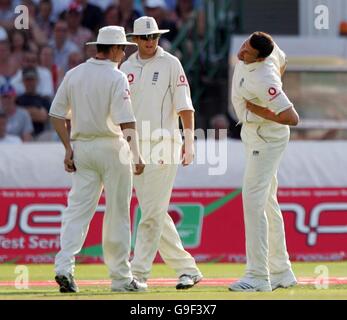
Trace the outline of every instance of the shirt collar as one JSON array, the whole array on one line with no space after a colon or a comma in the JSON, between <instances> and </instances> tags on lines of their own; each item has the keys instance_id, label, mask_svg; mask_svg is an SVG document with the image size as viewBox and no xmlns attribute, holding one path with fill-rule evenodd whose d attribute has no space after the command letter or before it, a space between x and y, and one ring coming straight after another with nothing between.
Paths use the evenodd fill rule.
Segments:
<instances>
[{"instance_id":1,"label":"shirt collar","mask_svg":"<svg viewBox=\"0 0 347 320\"><path fill-rule=\"evenodd\" d=\"M248 70L250 72L254 71L264 63L264 61L260 62L256 62L248 64L243 63L244 66L246 70Z\"/></svg>"},{"instance_id":2,"label":"shirt collar","mask_svg":"<svg viewBox=\"0 0 347 320\"><path fill-rule=\"evenodd\" d=\"M129 60L133 63L140 64L141 66L143 65L139 62L138 55L138 51L137 51L129 57ZM153 58L154 61L156 58L164 56L164 52L165 52L163 48L159 46L158 45L157 50Z\"/></svg>"},{"instance_id":3,"label":"shirt collar","mask_svg":"<svg viewBox=\"0 0 347 320\"><path fill-rule=\"evenodd\" d=\"M112 62L112 61L108 59L104 60L100 60L93 58L91 58L86 61L89 63L91 63L101 65L108 65L114 67L118 67L118 63L114 62Z\"/></svg>"}]
</instances>

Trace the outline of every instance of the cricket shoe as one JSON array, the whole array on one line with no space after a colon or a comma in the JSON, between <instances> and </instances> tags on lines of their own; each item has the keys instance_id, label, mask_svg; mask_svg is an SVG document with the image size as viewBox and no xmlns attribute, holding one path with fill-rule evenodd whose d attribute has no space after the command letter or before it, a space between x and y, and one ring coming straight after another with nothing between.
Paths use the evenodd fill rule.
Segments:
<instances>
[{"instance_id":1,"label":"cricket shoe","mask_svg":"<svg viewBox=\"0 0 347 320\"><path fill-rule=\"evenodd\" d=\"M112 284L111 289L111 291L116 292L144 292L146 291L148 287L146 282L141 282L134 278L129 284L121 286L116 286Z\"/></svg>"},{"instance_id":2,"label":"cricket shoe","mask_svg":"<svg viewBox=\"0 0 347 320\"><path fill-rule=\"evenodd\" d=\"M74 293L79 292L79 290L74 278L71 274L66 274L68 275L56 275L55 280L59 286L59 291L62 293Z\"/></svg>"},{"instance_id":3,"label":"cricket shoe","mask_svg":"<svg viewBox=\"0 0 347 320\"><path fill-rule=\"evenodd\" d=\"M148 287L147 282L147 278L139 276L133 274L133 278L138 282Z\"/></svg>"},{"instance_id":4,"label":"cricket shoe","mask_svg":"<svg viewBox=\"0 0 347 320\"><path fill-rule=\"evenodd\" d=\"M178 290L183 289L188 289L192 287L196 284L201 281L203 277L202 276L201 274L191 275L184 274L180 276L176 285L176 289Z\"/></svg>"},{"instance_id":5,"label":"cricket shoe","mask_svg":"<svg viewBox=\"0 0 347 320\"><path fill-rule=\"evenodd\" d=\"M229 289L230 291L241 292L271 292L272 290L270 283L270 281L266 279L260 279L248 277L245 277L229 285Z\"/></svg>"},{"instance_id":6,"label":"cricket shoe","mask_svg":"<svg viewBox=\"0 0 347 320\"><path fill-rule=\"evenodd\" d=\"M272 290L274 290L278 288L288 288L296 285L297 284L297 280L292 270L290 269L286 271L281 273L274 274L270 274L270 279Z\"/></svg>"}]
</instances>

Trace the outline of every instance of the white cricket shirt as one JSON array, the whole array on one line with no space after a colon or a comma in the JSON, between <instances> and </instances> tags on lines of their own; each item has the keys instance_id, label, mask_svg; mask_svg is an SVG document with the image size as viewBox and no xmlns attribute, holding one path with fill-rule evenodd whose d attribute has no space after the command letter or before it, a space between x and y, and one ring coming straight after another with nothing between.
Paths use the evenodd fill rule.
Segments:
<instances>
[{"instance_id":1,"label":"white cricket shirt","mask_svg":"<svg viewBox=\"0 0 347 320\"><path fill-rule=\"evenodd\" d=\"M135 122L135 118L133 113L128 82L126 76L122 72L117 69L117 64L107 60L99 60L92 58L84 63L67 72L60 86L52 103L49 114L54 117L65 119L71 119L71 140L88 140L98 137L112 137L123 136L119 123Z\"/></svg>"},{"instance_id":2,"label":"white cricket shirt","mask_svg":"<svg viewBox=\"0 0 347 320\"><path fill-rule=\"evenodd\" d=\"M194 110L191 99L190 88L185 73L181 64L177 58L158 47L156 54L153 59L148 60L144 63L140 61L137 52L130 56L127 61L122 64L120 69L127 75L130 86L133 109L137 120L137 129L141 140L149 140L154 141L162 139L173 139L176 141L181 141L181 136L178 131L179 127L178 118L178 113L184 110ZM150 130L141 130L146 120L150 126Z\"/></svg>"},{"instance_id":3,"label":"white cricket shirt","mask_svg":"<svg viewBox=\"0 0 347 320\"><path fill-rule=\"evenodd\" d=\"M262 123L270 121L258 116L247 110L246 105L246 99L258 105L268 108L273 111L276 115L293 106L292 102L288 98L282 88L282 83L280 71L281 67L285 65L286 61L286 57L283 51L276 45L271 55L263 61L250 64L246 64L242 61L238 61L235 67L232 83L232 101L235 111L240 122L251 123Z\"/></svg>"}]
</instances>

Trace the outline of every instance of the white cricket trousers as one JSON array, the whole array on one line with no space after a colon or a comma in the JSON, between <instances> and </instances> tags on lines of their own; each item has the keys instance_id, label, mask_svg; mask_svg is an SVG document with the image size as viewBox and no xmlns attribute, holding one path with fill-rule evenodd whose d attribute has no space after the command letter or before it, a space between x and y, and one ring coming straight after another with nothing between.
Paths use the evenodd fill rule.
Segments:
<instances>
[{"instance_id":1,"label":"white cricket trousers","mask_svg":"<svg viewBox=\"0 0 347 320\"><path fill-rule=\"evenodd\" d=\"M102 240L104 260L109 269L110 275L116 285L124 285L132 282L132 277L129 260L130 252L130 203L132 191L132 170L130 160L130 150L127 142L122 138L96 138L90 141L73 141L74 160L77 171L72 174L72 186L68 198L68 205L62 216L61 241L61 249L55 258L55 270L57 274L74 273L75 261L75 255L79 253L86 238L90 222L95 211L104 186L106 201L106 209L103 221ZM122 163L119 156L121 148L122 149Z\"/></svg>"},{"instance_id":2,"label":"white cricket trousers","mask_svg":"<svg viewBox=\"0 0 347 320\"><path fill-rule=\"evenodd\" d=\"M164 164L151 164L152 160L147 152L142 152L147 164L142 175L138 176L134 176L134 185L141 210L141 219L137 231L134 253L134 257L131 263L131 267L133 274L141 278L148 279L156 254L158 250L165 263L176 271L177 276L184 274L196 275L201 273L197 267L194 258L184 248L174 223L169 214L167 213L178 166L177 164L165 164L170 163L167 157L163 157ZM173 143L172 148L177 149L173 152L180 152L181 144ZM155 150L159 144L151 143L151 150ZM143 143L141 143L141 151L143 151Z\"/></svg>"},{"instance_id":3,"label":"white cricket trousers","mask_svg":"<svg viewBox=\"0 0 347 320\"><path fill-rule=\"evenodd\" d=\"M261 125L245 123L242 128L241 137L246 149L246 165L242 191L246 241L246 250L247 260L246 275L252 277L267 279L270 274L283 272L289 270L291 266L286 246L284 226L283 218L277 198L277 172L281 159L289 140L290 135L288 126L280 125L275 123Z\"/></svg>"}]
</instances>

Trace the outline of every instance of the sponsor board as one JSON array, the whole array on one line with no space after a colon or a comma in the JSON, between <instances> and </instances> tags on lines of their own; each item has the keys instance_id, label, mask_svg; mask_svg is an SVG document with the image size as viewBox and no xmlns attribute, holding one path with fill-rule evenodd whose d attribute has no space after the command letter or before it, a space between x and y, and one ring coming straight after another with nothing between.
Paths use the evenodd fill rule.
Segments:
<instances>
[{"instance_id":1,"label":"sponsor board","mask_svg":"<svg viewBox=\"0 0 347 320\"><path fill-rule=\"evenodd\" d=\"M186 249L193 254L197 261L245 262L245 247L241 189L178 189L173 191L170 206L168 211L175 224ZM347 188L301 188L297 189L285 188L279 189L278 197L284 217L288 251L292 259L297 261L340 260L347 260ZM65 210L68 189L0 189L0 262L31 263L53 263L54 257L60 246L59 235L62 212ZM77 259L80 263L97 263L103 261L101 241L103 214L105 210L105 199L102 195L83 248ZM141 214L136 198L133 197L131 207L133 246ZM159 255L156 261L161 261Z\"/></svg>"}]
</instances>

